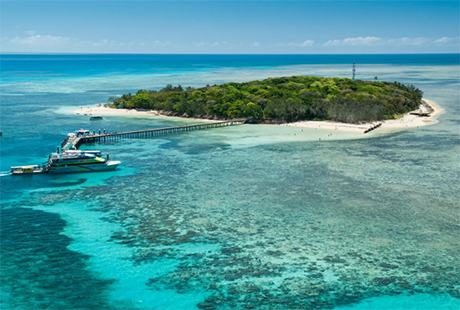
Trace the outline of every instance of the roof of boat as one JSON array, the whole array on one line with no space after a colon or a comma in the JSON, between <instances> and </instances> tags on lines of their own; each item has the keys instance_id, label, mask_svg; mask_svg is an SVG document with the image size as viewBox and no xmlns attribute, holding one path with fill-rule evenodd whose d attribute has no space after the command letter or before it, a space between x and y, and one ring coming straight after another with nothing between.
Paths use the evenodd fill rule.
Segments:
<instances>
[{"instance_id":1,"label":"roof of boat","mask_svg":"<svg viewBox=\"0 0 460 310\"><path fill-rule=\"evenodd\" d=\"M102 151L98 150L67 150L62 154L67 153L99 153Z\"/></svg>"}]
</instances>

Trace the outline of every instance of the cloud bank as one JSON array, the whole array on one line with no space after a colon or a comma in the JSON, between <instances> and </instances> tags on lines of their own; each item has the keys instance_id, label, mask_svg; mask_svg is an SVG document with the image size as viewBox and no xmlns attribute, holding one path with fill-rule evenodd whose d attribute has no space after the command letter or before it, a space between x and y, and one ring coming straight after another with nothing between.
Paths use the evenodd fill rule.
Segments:
<instances>
[{"instance_id":1,"label":"cloud bank","mask_svg":"<svg viewBox=\"0 0 460 310\"><path fill-rule=\"evenodd\" d=\"M22 37L16 37L10 40L11 43L19 45L40 46L56 46L68 44L70 42L70 38L66 37L59 36L43 35L31 35L31 36L20 38Z\"/></svg>"},{"instance_id":2,"label":"cloud bank","mask_svg":"<svg viewBox=\"0 0 460 310\"><path fill-rule=\"evenodd\" d=\"M238 53L253 52L255 48L262 53L294 53L301 52L328 53L341 51L341 47L348 47L353 51L365 52L374 47L382 47L382 51L400 50L409 51L426 51L428 47L433 50L458 48L459 39L445 36L438 38L416 37L384 38L375 36L357 37L349 37L341 39L335 39L319 42L309 39L277 44L269 42L256 41L229 43L225 41L202 41L182 43L145 38L140 42L121 42L106 38L88 40L56 35L48 35L37 34L32 30L22 32L25 35L12 38L2 37L1 41L5 52L77 52L85 53L98 52L117 52L178 53Z\"/></svg>"},{"instance_id":3,"label":"cloud bank","mask_svg":"<svg viewBox=\"0 0 460 310\"><path fill-rule=\"evenodd\" d=\"M421 46L438 45L447 43L454 40L454 38L443 37L438 39L426 38L422 37L412 38L407 37L395 38L383 38L372 36L365 37L359 37L351 38L351 37L340 40L337 39L333 40L329 40L322 45L326 47L351 46Z\"/></svg>"}]
</instances>

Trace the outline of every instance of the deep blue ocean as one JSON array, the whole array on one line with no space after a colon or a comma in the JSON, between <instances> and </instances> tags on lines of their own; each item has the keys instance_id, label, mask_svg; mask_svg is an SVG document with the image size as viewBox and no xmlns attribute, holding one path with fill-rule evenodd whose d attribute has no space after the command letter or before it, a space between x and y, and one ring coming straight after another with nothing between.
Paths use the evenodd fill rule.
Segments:
<instances>
[{"instance_id":1,"label":"deep blue ocean","mask_svg":"<svg viewBox=\"0 0 460 310\"><path fill-rule=\"evenodd\" d=\"M0 58L0 104L1 260L1 309L419 309L460 309L460 190L460 54L370 55L126 55L122 54L46 55L2 54ZM327 131L263 125L246 125L185 133L158 138L124 140L103 144L86 145L82 148L101 150L122 163L115 172L58 175L9 176L10 165L42 164L68 134L79 129L118 131L136 130L189 124L197 121L156 116L106 116L101 122L91 122L88 115L72 113L76 109L95 106L113 96L145 89L161 89L167 84L197 87L234 81L239 82L278 76L306 75L351 77L353 61L356 65L356 79L375 79L413 84L424 91L424 97L437 103L443 110L436 123L420 128L379 132L363 137L337 133L334 138L318 144L318 138L329 135Z\"/></svg>"}]
</instances>

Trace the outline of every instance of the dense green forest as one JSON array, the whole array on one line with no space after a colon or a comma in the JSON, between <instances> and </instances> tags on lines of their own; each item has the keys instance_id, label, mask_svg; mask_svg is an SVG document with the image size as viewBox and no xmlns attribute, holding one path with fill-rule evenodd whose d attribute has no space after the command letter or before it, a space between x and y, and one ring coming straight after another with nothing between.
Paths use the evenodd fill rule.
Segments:
<instances>
[{"instance_id":1,"label":"dense green forest","mask_svg":"<svg viewBox=\"0 0 460 310\"><path fill-rule=\"evenodd\" d=\"M324 120L330 120L353 123L390 119L396 116L418 108L423 94L421 90L412 85L405 85L395 82L353 80L346 78L327 78L307 76L294 76L290 77L269 78L261 81L255 81L240 83L229 83L204 87L195 89L189 87L185 89L180 85L176 87L169 85L159 91L139 90L136 95L128 94L117 97L111 97L108 104L113 107L122 108L151 109L166 112L170 115L206 118L250 118L256 121L268 120L291 121L311 119Z\"/></svg>"}]
</instances>

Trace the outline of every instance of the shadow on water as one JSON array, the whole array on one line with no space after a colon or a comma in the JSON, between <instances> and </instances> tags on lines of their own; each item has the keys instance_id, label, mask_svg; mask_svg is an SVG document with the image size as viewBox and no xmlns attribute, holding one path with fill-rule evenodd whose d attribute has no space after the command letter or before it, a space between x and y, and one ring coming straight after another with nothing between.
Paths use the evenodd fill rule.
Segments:
<instances>
[{"instance_id":1,"label":"shadow on water","mask_svg":"<svg viewBox=\"0 0 460 310\"><path fill-rule=\"evenodd\" d=\"M62 187L75 186L80 185L86 182L88 180L85 178L80 178L73 182L49 182L49 184L53 187Z\"/></svg>"}]
</instances>

